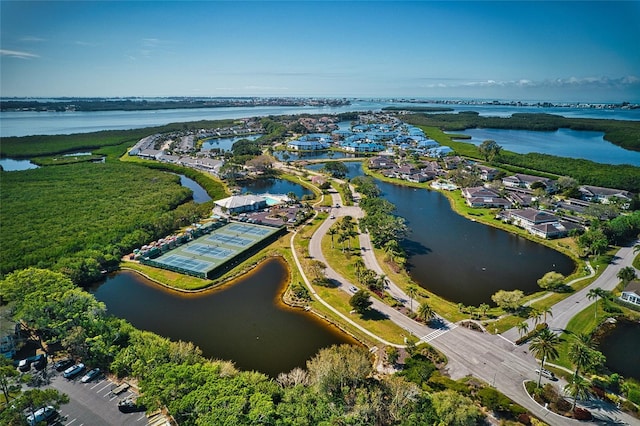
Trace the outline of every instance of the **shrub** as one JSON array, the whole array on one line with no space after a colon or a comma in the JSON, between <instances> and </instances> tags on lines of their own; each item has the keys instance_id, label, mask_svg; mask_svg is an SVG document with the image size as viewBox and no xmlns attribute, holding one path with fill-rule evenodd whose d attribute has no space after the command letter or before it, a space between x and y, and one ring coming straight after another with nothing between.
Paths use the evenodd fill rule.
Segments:
<instances>
[{"instance_id":1,"label":"shrub","mask_svg":"<svg viewBox=\"0 0 640 426\"><path fill-rule=\"evenodd\" d=\"M588 410L578 407L576 407L573 412L573 417L577 420L583 420L588 421L592 420L592 416L590 412Z\"/></svg>"},{"instance_id":2,"label":"shrub","mask_svg":"<svg viewBox=\"0 0 640 426\"><path fill-rule=\"evenodd\" d=\"M556 406L559 412L567 412L571 410L572 405L570 402L563 398L559 398L556 402Z\"/></svg>"}]
</instances>

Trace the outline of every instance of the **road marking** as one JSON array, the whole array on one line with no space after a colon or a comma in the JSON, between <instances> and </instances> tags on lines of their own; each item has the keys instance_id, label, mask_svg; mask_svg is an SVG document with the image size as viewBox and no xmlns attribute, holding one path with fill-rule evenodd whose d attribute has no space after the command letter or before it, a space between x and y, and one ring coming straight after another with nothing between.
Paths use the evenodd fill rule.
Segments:
<instances>
[{"instance_id":1,"label":"road marking","mask_svg":"<svg viewBox=\"0 0 640 426\"><path fill-rule=\"evenodd\" d=\"M427 343L444 334L458 327L456 324L451 323L447 323L444 327L436 330L422 337L420 340L423 341Z\"/></svg>"},{"instance_id":2,"label":"road marking","mask_svg":"<svg viewBox=\"0 0 640 426\"><path fill-rule=\"evenodd\" d=\"M98 394L104 390L111 387L112 385L112 383L108 382L105 386L95 392ZM108 392L103 396L106 396L110 393Z\"/></svg>"},{"instance_id":3,"label":"road marking","mask_svg":"<svg viewBox=\"0 0 640 426\"><path fill-rule=\"evenodd\" d=\"M71 424L77 420L75 417L74 419L67 423L66 422L66 426L70 425Z\"/></svg>"},{"instance_id":4,"label":"road marking","mask_svg":"<svg viewBox=\"0 0 640 426\"><path fill-rule=\"evenodd\" d=\"M104 382L104 380L102 380L98 382L93 386L90 388L93 389L98 386Z\"/></svg>"},{"instance_id":5,"label":"road marking","mask_svg":"<svg viewBox=\"0 0 640 426\"><path fill-rule=\"evenodd\" d=\"M143 414L144 415L140 415L142 416L135 421L137 422L145 418L147 416Z\"/></svg>"}]
</instances>

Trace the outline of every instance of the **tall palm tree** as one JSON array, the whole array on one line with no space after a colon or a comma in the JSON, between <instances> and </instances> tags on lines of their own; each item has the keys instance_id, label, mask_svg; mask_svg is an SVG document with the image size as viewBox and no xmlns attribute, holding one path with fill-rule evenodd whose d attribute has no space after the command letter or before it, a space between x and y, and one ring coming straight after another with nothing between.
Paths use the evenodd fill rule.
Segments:
<instances>
[{"instance_id":1,"label":"tall palm tree","mask_svg":"<svg viewBox=\"0 0 640 426\"><path fill-rule=\"evenodd\" d=\"M418 308L417 313L418 318L425 322L426 323L428 322L436 316L435 312L427 302L420 304Z\"/></svg>"},{"instance_id":2,"label":"tall palm tree","mask_svg":"<svg viewBox=\"0 0 640 426\"><path fill-rule=\"evenodd\" d=\"M334 227L330 227L327 233L330 235L331 239L331 247L333 250L334 246L334 236L339 233L338 232Z\"/></svg>"},{"instance_id":3,"label":"tall palm tree","mask_svg":"<svg viewBox=\"0 0 640 426\"><path fill-rule=\"evenodd\" d=\"M546 307L548 308L543 308L542 312L544 316L544 322L547 323L547 315L553 317L553 312L551 307Z\"/></svg>"},{"instance_id":4,"label":"tall palm tree","mask_svg":"<svg viewBox=\"0 0 640 426\"><path fill-rule=\"evenodd\" d=\"M597 310L598 298L603 296L604 292L603 288L597 287L599 288L594 288L589 290L587 297L589 300L596 299L595 306L594 304L595 308L594 318L597 318Z\"/></svg>"},{"instance_id":5,"label":"tall palm tree","mask_svg":"<svg viewBox=\"0 0 640 426\"><path fill-rule=\"evenodd\" d=\"M354 262L354 266L356 271L356 276L358 279L359 280L363 269L365 266L365 264L362 258L358 257Z\"/></svg>"},{"instance_id":6,"label":"tall palm tree","mask_svg":"<svg viewBox=\"0 0 640 426\"><path fill-rule=\"evenodd\" d=\"M528 322L527 321L523 321L515 326L517 327L517 328L521 338L523 336L528 332L529 326Z\"/></svg>"},{"instance_id":7,"label":"tall palm tree","mask_svg":"<svg viewBox=\"0 0 640 426\"><path fill-rule=\"evenodd\" d=\"M589 396L590 392L590 383L579 375L575 375L572 379L570 383L565 386L565 391L573 397L572 411L575 410L576 404L578 398L585 398Z\"/></svg>"},{"instance_id":8,"label":"tall palm tree","mask_svg":"<svg viewBox=\"0 0 640 426\"><path fill-rule=\"evenodd\" d=\"M418 289L417 285L411 283L407 285L406 290L407 294L410 298L410 310L413 311L412 306L413 298L416 296Z\"/></svg>"},{"instance_id":9,"label":"tall palm tree","mask_svg":"<svg viewBox=\"0 0 640 426\"><path fill-rule=\"evenodd\" d=\"M568 353L569 359L575 367L574 377L579 375L580 371L586 371L592 369L601 364L604 363L605 359L604 355L600 352L594 349L593 348L593 343L587 335L578 335L575 340L575 341L570 344Z\"/></svg>"},{"instance_id":10,"label":"tall palm tree","mask_svg":"<svg viewBox=\"0 0 640 426\"><path fill-rule=\"evenodd\" d=\"M560 337L547 328L543 328L531 342L529 346L530 350L533 354L541 359L541 367L539 372L538 387L540 387L542 369L544 368L545 361L557 359L559 355L557 348L559 344L559 338Z\"/></svg>"}]
</instances>

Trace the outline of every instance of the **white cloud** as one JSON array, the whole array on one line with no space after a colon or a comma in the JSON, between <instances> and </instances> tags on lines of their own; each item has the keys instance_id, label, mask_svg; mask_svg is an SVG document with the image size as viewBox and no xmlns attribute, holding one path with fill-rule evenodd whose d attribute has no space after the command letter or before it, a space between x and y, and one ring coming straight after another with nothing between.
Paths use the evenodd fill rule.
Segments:
<instances>
[{"instance_id":1,"label":"white cloud","mask_svg":"<svg viewBox=\"0 0 640 426\"><path fill-rule=\"evenodd\" d=\"M0 49L0 56L5 56L22 59L28 59L39 58L40 56L32 53L20 51L16 51L3 49Z\"/></svg>"},{"instance_id":2,"label":"white cloud","mask_svg":"<svg viewBox=\"0 0 640 426\"><path fill-rule=\"evenodd\" d=\"M480 81L467 81L451 80L434 82L421 87L434 88L486 87L503 87L507 88L511 87L526 88L574 88L578 87L587 89L590 88L625 87L629 86L640 85L640 78L635 76L626 76L617 78L603 77L584 77L580 78L576 77L560 78L534 81L534 80L525 79L500 81L491 79Z\"/></svg>"}]
</instances>

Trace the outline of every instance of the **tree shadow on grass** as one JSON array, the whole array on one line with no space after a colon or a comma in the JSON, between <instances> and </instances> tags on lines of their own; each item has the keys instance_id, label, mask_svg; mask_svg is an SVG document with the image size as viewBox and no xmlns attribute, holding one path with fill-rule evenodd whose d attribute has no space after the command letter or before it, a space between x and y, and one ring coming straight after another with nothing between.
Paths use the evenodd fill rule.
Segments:
<instances>
[{"instance_id":1,"label":"tree shadow on grass","mask_svg":"<svg viewBox=\"0 0 640 426\"><path fill-rule=\"evenodd\" d=\"M361 318L365 320L369 320L376 321L384 320L390 318L385 314L375 309L368 309L366 312L361 315Z\"/></svg>"}]
</instances>

